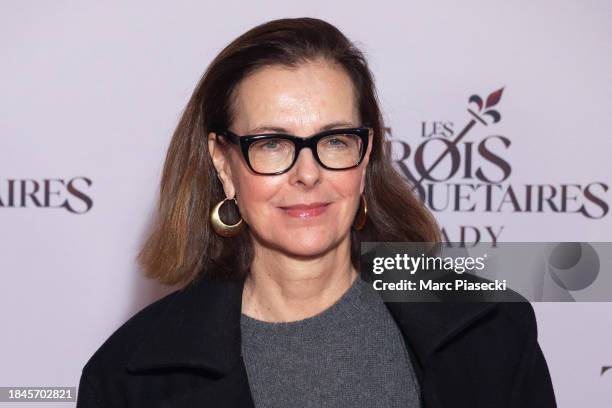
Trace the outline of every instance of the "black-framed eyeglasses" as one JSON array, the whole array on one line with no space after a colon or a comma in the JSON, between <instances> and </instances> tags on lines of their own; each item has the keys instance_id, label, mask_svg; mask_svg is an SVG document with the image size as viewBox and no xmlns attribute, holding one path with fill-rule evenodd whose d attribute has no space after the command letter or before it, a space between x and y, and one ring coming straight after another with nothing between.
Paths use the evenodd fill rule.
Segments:
<instances>
[{"instance_id":1,"label":"black-framed eyeglasses","mask_svg":"<svg viewBox=\"0 0 612 408\"><path fill-rule=\"evenodd\" d=\"M324 168L330 170L345 170L359 166L363 159L367 150L371 127L364 125L364 127L336 129L327 130L305 138L282 133L247 135L239 136L229 130L218 132L217 135L222 136L230 142L239 146L247 164L253 172L263 175L276 175L284 173L293 167L302 149L307 147L311 150L316 161Z\"/></svg>"}]
</instances>

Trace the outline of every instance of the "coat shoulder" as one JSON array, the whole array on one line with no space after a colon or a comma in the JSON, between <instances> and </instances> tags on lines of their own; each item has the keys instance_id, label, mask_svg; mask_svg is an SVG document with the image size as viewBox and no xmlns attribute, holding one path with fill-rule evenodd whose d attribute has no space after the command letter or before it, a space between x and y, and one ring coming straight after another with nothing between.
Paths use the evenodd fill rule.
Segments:
<instances>
[{"instance_id":1,"label":"coat shoulder","mask_svg":"<svg viewBox=\"0 0 612 408\"><path fill-rule=\"evenodd\" d=\"M546 360L539 345L536 318L533 307L529 302L499 302L468 324L457 327L433 353L428 367L438 377L438 385L446 391L435 396L441 406L455 406L455 401L464 401L466 406L556 407L555 396ZM469 305L465 304L460 309L465 309Z\"/></svg>"},{"instance_id":2,"label":"coat shoulder","mask_svg":"<svg viewBox=\"0 0 612 408\"><path fill-rule=\"evenodd\" d=\"M530 341L537 342L538 335L537 321L534 309L530 302L500 302L498 305L498 314L499 326L506 329L507 335L517 337L523 344Z\"/></svg>"},{"instance_id":3,"label":"coat shoulder","mask_svg":"<svg viewBox=\"0 0 612 408\"><path fill-rule=\"evenodd\" d=\"M529 323L535 323L536 319L534 309L531 303L527 301L522 302L499 302L498 307L498 312L501 318L506 319L511 323L517 325L525 325Z\"/></svg>"},{"instance_id":4,"label":"coat shoulder","mask_svg":"<svg viewBox=\"0 0 612 408\"><path fill-rule=\"evenodd\" d=\"M112 371L118 369L124 365L132 353L142 340L148 336L156 323L170 304L177 298L180 290L177 290L149 304L134 314L117 328L99 347L88 360L83 367L83 373L91 373Z\"/></svg>"}]
</instances>

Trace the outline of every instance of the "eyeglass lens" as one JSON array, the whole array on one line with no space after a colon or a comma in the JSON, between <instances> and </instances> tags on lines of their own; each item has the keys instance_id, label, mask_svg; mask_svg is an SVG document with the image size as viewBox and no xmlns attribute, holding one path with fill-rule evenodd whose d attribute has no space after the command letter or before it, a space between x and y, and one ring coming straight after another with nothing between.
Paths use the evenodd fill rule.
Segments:
<instances>
[{"instance_id":1,"label":"eyeglass lens","mask_svg":"<svg viewBox=\"0 0 612 408\"><path fill-rule=\"evenodd\" d=\"M249 158L251 165L255 171L262 173L272 173L284 171L292 164L295 153L295 144L290 140L279 138L271 138L251 143L249 150ZM362 147L362 140L357 134L334 134L326 136L320 139L316 145L318 157L325 166L334 169L341 169L355 166L359 160Z\"/></svg>"}]
</instances>

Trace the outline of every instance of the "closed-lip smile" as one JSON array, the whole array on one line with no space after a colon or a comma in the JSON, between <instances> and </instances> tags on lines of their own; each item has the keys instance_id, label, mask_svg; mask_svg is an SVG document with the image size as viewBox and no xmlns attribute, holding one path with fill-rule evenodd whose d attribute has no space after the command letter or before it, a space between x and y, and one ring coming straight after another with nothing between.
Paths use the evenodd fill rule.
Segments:
<instances>
[{"instance_id":1,"label":"closed-lip smile","mask_svg":"<svg viewBox=\"0 0 612 408\"><path fill-rule=\"evenodd\" d=\"M295 210L306 210L325 206L329 204L330 203L322 202L313 202L315 203L305 204L297 204L289 206L284 206L280 208L286 209Z\"/></svg>"},{"instance_id":2,"label":"closed-lip smile","mask_svg":"<svg viewBox=\"0 0 612 408\"><path fill-rule=\"evenodd\" d=\"M287 206L280 207L286 214L292 217L302 218L306 218L315 217L325 212L330 202L314 202L312 203L304 203Z\"/></svg>"}]
</instances>

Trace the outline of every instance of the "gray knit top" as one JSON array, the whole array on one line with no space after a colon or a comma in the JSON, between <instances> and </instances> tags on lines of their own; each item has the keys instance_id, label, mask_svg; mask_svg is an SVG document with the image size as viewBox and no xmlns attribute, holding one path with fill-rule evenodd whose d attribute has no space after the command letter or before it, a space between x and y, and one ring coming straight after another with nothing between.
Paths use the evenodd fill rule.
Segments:
<instances>
[{"instance_id":1,"label":"gray knit top","mask_svg":"<svg viewBox=\"0 0 612 408\"><path fill-rule=\"evenodd\" d=\"M282 323L264 322L242 314L241 318L242 340L242 351L252 395L256 408L296 407L396 407L411 408L420 406L419 388L402 335L379 295L367 282L358 277L344 295L333 305L317 315L298 321Z\"/></svg>"}]
</instances>

